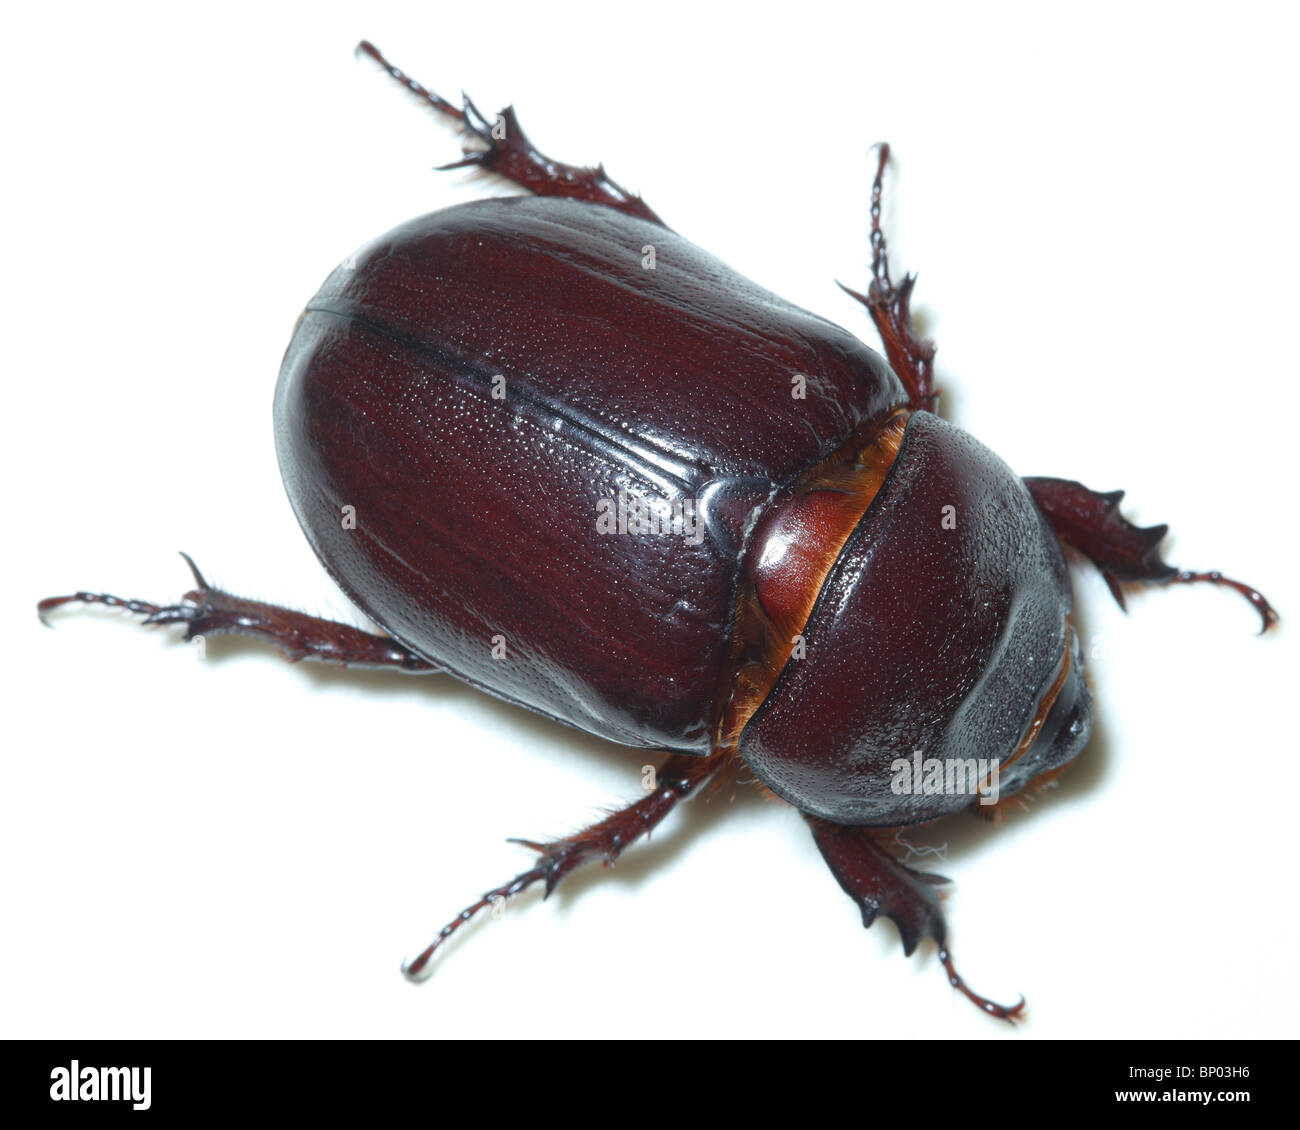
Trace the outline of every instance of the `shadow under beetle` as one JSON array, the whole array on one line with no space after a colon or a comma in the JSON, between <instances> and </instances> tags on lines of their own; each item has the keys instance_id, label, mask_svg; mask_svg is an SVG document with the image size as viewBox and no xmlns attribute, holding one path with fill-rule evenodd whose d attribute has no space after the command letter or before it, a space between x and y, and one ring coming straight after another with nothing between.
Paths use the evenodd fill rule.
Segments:
<instances>
[{"instance_id":1,"label":"shadow under beetle","mask_svg":"<svg viewBox=\"0 0 1300 1130\"><path fill-rule=\"evenodd\" d=\"M884 342L884 359L845 330L756 286L678 235L602 170L555 163L530 145L511 107L489 122L468 98L457 108L408 77L365 42L357 48L470 137L460 166L491 170L535 195L475 201L411 220L348 257L305 308L283 361L275 396L275 435L282 476L301 526L332 577L386 636L215 590L192 565L196 587L172 606L85 592L41 601L40 615L66 603L117 605L197 637L236 632L275 644L290 658L452 675L483 691L618 743L668 752L652 792L586 829L553 843L518 841L539 854L535 865L460 912L405 970L419 977L440 945L477 912L542 881L548 894L575 866L597 857L609 864L683 801L738 763L805 816L824 859L869 926L878 914L895 920L907 955L929 936L951 983L988 1014L1010 1021L1023 1011L977 995L954 970L934 875L908 868L883 847L881 833L978 805L994 782L1002 797L1051 782L1086 746L1093 721L1063 545L1091 559L1122 606L1124 584L1208 582L1243 593L1270 628L1277 616L1259 592L1217 573L1177 572L1158 555L1165 527L1134 528L1117 511L1122 492L1101 494L1064 478L1018 478L995 454L935 414L934 346L916 335L908 310L915 277L892 282L879 213L889 147L882 144L870 199L872 276L862 302ZM919 780L898 788L914 763Z\"/></svg>"}]
</instances>

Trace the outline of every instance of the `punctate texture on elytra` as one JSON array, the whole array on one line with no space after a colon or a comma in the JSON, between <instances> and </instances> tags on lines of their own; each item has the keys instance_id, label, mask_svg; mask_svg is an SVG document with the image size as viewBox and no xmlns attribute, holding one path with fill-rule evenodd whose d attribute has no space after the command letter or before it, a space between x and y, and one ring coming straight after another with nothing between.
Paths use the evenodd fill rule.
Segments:
<instances>
[{"instance_id":1,"label":"punctate texture on elytra","mask_svg":"<svg viewBox=\"0 0 1300 1130\"><path fill-rule=\"evenodd\" d=\"M288 493L316 551L351 599L398 640L466 681L547 715L627 744L706 755L716 748L735 677L733 628L744 582L764 560L794 552L770 517L828 492L789 491L810 471L868 444L908 402L904 386L881 359L845 331L761 289L678 236L642 219L566 199L514 198L465 204L409 222L348 258L310 302L285 357L276 398L277 443ZM1020 742L1067 648L1070 589L1059 546L1021 481L986 448L926 411L912 414L878 496L858 519L833 571L788 578L784 594L814 606L802 630L808 656L769 673L776 682L739 738L739 752L767 785L808 812L846 823L904 823L970 804L970 797L893 794L889 767L899 750L1006 759ZM597 528L598 502L623 493L662 507L698 506L704 534L608 535ZM1079 726L1068 755L1088 737L1087 697ZM345 504L359 516L354 527L339 521ZM655 269L644 266L643 247L654 244Z\"/></svg>"}]
</instances>

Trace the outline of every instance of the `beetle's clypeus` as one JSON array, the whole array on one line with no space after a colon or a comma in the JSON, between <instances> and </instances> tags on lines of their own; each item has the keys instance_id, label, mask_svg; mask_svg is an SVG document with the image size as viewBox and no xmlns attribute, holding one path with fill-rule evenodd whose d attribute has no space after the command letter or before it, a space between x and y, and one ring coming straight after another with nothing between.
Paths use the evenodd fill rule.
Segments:
<instances>
[{"instance_id":1,"label":"beetle's clypeus","mask_svg":"<svg viewBox=\"0 0 1300 1130\"><path fill-rule=\"evenodd\" d=\"M282 475L302 527L331 576L386 636L214 590L194 568L195 588L171 606L86 592L41 601L40 615L69 602L117 605L195 636L237 632L275 644L291 658L452 675L494 695L619 743L668 752L651 793L587 829L555 843L521 842L538 853L537 864L459 913L407 970L421 975L438 945L480 909L541 881L548 892L579 863L613 858L683 801L738 763L804 815L830 870L870 924L878 914L896 921L907 954L930 936L951 983L989 1014L1011 1020L1021 1012L978 996L953 969L933 875L909 869L882 847L882 833L1049 783L1088 743L1092 718L1063 545L1091 558L1122 605L1124 584L1207 581L1241 591L1270 627L1276 616L1259 592L1215 573L1175 572L1157 553L1166 527L1134 528L1117 511L1121 493L1100 494L1068 479L1017 477L995 454L937 415L932 344L917 338L908 312L913 280L891 281L880 220L883 144L871 196L872 280L860 299L885 344L883 359L846 331L763 290L682 238L602 171L551 162L528 143L511 108L489 122L467 98L459 109L403 75L366 42L362 50L472 138L461 162L505 176L535 195L471 202L410 221L347 258L306 307L284 358L275 397L275 434Z\"/></svg>"}]
</instances>

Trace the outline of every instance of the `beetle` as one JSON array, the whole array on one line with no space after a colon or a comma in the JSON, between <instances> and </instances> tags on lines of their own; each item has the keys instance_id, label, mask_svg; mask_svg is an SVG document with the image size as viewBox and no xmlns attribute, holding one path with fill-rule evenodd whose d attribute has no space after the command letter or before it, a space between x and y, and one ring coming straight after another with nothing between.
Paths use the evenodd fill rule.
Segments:
<instances>
[{"instance_id":1,"label":"beetle","mask_svg":"<svg viewBox=\"0 0 1300 1130\"><path fill-rule=\"evenodd\" d=\"M532 195L474 201L411 220L347 257L307 305L283 358L275 394L275 436L282 477L301 526L326 570L383 635L213 588L187 556L195 587L168 606L85 591L40 601L41 618L69 603L113 605L200 637L234 632L275 645L290 659L449 676L542 715L624 745L666 753L651 792L578 833L553 842L517 841L538 854L534 865L458 913L405 971L421 978L440 946L477 913L540 882L548 895L573 868L598 857L609 864L673 810L739 765L804 816L827 866L869 925L880 915L896 922L906 955L931 938L950 983L990 1016L1012 1021L1024 1012L978 995L955 970L936 888L947 880L899 862L884 844L893 831L1046 786L1084 750L1093 719L1064 549L1091 559L1122 606L1126 585L1206 582L1240 592L1270 630L1278 615L1256 589L1217 573L1173 569L1158 553L1166 526L1133 527L1118 510L1123 492L1099 493L1069 479L1017 477L994 453L939 416L933 345L916 331L910 309L915 276L892 280L880 213L889 146L880 144L870 200L871 279L859 300L881 337L883 357L843 329L760 288L672 231L651 208L604 173L551 160L530 144L510 106L490 121L467 97L459 108L411 79L364 41L358 49L470 138L457 167L476 167L509 179Z\"/></svg>"}]
</instances>

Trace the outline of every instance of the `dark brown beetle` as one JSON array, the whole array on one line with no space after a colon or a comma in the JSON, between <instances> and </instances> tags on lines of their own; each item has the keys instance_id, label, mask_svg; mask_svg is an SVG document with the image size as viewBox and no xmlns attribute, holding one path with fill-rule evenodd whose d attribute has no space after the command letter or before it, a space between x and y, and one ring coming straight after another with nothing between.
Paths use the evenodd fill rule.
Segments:
<instances>
[{"instance_id":1,"label":"dark brown beetle","mask_svg":"<svg viewBox=\"0 0 1300 1130\"><path fill-rule=\"evenodd\" d=\"M761 289L683 239L602 172L554 163L529 145L511 108L489 122L467 98L461 110L408 78L364 42L360 48L477 140L459 163L497 172L536 195L468 203L411 221L369 244L338 267L307 307L282 363L275 401L276 446L289 497L313 547L337 583L387 636L230 595L197 580L180 604L164 606L87 592L41 601L40 614L70 602L117 605L200 636L239 632L278 645L290 658L451 675L508 701L622 744L669 752L652 793L589 828L555 843L531 843L539 862L460 913L407 969L420 976L440 943L477 912L542 880L548 893L572 868L594 857L608 862L731 764L743 761L769 791L802 811L826 861L869 925L879 913L896 921L906 953L933 937L951 983L988 1013L1009 1020L1021 1012L976 995L954 971L933 875L910 870L879 845L878 830L917 824L1052 780L1087 744L1093 720L1062 545L1091 558L1122 605L1124 583L1207 581L1241 591L1270 628L1277 617L1259 592L1217 573L1175 572L1157 553L1166 527L1134 528L1117 511L1121 493L1099 494L1067 479L1019 478L994 454L935 414L934 347L915 334L908 310L914 278L892 283L880 223L881 182L890 151L882 144L871 199L872 282L861 300L885 343L885 360L844 330Z\"/></svg>"}]
</instances>

